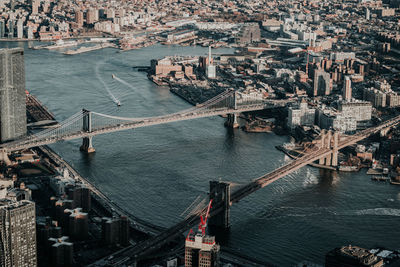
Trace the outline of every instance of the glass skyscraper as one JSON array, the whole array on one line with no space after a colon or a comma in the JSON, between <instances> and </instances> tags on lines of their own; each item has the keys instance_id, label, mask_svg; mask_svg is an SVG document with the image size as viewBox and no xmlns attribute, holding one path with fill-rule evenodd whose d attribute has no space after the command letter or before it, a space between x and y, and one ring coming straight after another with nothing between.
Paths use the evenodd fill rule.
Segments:
<instances>
[{"instance_id":1,"label":"glass skyscraper","mask_svg":"<svg viewBox=\"0 0 400 267\"><path fill-rule=\"evenodd\" d=\"M19 138L25 135L27 130L26 109L25 79L24 58L24 50L21 48L14 48L10 49L0 49L0 142L3 142Z\"/></svg>"}]
</instances>

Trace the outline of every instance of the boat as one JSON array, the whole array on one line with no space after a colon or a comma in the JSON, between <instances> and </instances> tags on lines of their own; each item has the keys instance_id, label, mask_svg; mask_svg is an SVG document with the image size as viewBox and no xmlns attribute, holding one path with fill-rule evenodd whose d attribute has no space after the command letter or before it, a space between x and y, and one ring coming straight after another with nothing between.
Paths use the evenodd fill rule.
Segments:
<instances>
[{"instance_id":1,"label":"boat","mask_svg":"<svg viewBox=\"0 0 400 267\"><path fill-rule=\"evenodd\" d=\"M390 184L395 185L400 185L400 182L397 182L392 180L391 179Z\"/></svg>"},{"instance_id":2,"label":"boat","mask_svg":"<svg viewBox=\"0 0 400 267\"><path fill-rule=\"evenodd\" d=\"M360 170L360 167L358 166L352 166L344 165L340 165L338 168L339 171L348 172L356 172Z\"/></svg>"},{"instance_id":3,"label":"boat","mask_svg":"<svg viewBox=\"0 0 400 267\"><path fill-rule=\"evenodd\" d=\"M374 176L370 179L376 181L389 181L390 179L390 178L383 176Z\"/></svg>"},{"instance_id":4,"label":"boat","mask_svg":"<svg viewBox=\"0 0 400 267\"><path fill-rule=\"evenodd\" d=\"M117 103L117 106L121 106L121 105L120 101L117 101L116 105Z\"/></svg>"},{"instance_id":5,"label":"boat","mask_svg":"<svg viewBox=\"0 0 400 267\"><path fill-rule=\"evenodd\" d=\"M114 80L116 76L113 74L112 73L112 77Z\"/></svg>"}]
</instances>

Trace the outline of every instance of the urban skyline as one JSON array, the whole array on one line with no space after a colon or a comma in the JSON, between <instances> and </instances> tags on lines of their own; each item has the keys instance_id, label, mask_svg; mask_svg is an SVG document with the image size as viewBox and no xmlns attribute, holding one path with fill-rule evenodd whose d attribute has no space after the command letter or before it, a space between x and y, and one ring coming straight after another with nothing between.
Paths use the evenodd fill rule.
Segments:
<instances>
[{"instance_id":1,"label":"urban skyline","mask_svg":"<svg viewBox=\"0 0 400 267\"><path fill-rule=\"evenodd\" d=\"M126 1L0 0L0 258L2 266L375 266L396 266L400 264L400 252L396 242L400 237L395 230L397 212L400 208L400 134L398 127L400 120L400 0L372 1L241 1Z\"/></svg>"}]
</instances>

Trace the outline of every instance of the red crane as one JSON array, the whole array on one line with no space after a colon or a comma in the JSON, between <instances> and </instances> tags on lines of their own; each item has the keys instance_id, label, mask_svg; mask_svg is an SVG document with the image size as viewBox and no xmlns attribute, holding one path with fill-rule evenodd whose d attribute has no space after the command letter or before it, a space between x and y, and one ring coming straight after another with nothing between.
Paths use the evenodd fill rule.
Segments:
<instances>
[{"instance_id":1,"label":"red crane","mask_svg":"<svg viewBox=\"0 0 400 267\"><path fill-rule=\"evenodd\" d=\"M207 211L205 217L204 215L204 219L202 215L200 215L200 222L198 228L198 232L201 233L202 236L205 236L206 226L207 228L207 221L209 216L210 208L211 210L211 205L213 200L211 199L208 205ZM187 236L187 240L190 240L191 235L193 232L193 231L191 228Z\"/></svg>"},{"instance_id":2,"label":"red crane","mask_svg":"<svg viewBox=\"0 0 400 267\"><path fill-rule=\"evenodd\" d=\"M207 222L209 214L211 207L212 202L213 200L211 199L208 205L207 213L206 214L204 218L204 220L202 215L200 215L200 220L201 220L199 224L199 232L201 231L203 237L205 235L205 231L207 226Z\"/></svg>"}]
</instances>

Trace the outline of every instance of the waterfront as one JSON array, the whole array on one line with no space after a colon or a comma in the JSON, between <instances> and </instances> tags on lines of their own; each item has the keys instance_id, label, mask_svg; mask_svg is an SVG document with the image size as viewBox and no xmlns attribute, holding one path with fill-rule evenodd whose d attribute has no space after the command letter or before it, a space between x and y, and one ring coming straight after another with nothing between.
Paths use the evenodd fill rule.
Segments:
<instances>
[{"instance_id":1,"label":"waterfront","mask_svg":"<svg viewBox=\"0 0 400 267\"><path fill-rule=\"evenodd\" d=\"M223 127L223 118L217 117L150 127L131 131L115 133L93 138L97 154L86 156L79 152L80 141L66 142L51 146L58 152L84 176L91 180L113 200L137 216L167 227L181 219L180 214L199 195L206 196L209 180L216 179L244 183L269 171L283 163L285 156L274 147L287 141L288 137L280 137L273 134L251 134L236 130L232 132ZM400 236L396 228L400 214L400 200L399 187L373 182L364 173L337 175L307 167L250 196L232 208L232 227L228 245L244 253L258 257L281 266L288 266L305 259L321 263L326 252L336 246L351 244L369 247L380 245L396 250ZM25 50L27 89L38 97L55 115L58 120L65 119L82 108L124 116L137 117L166 114L191 106L164 88L160 88L148 81L145 74L131 69L136 65L148 65L151 58L177 54L206 53L205 48L156 46L122 53L107 49L69 57L63 55L56 51L41 51ZM109 97L99 78L100 77L123 105L119 109ZM133 87L127 88L110 77L113 72Z\"/></svg>"}]
</instances>

